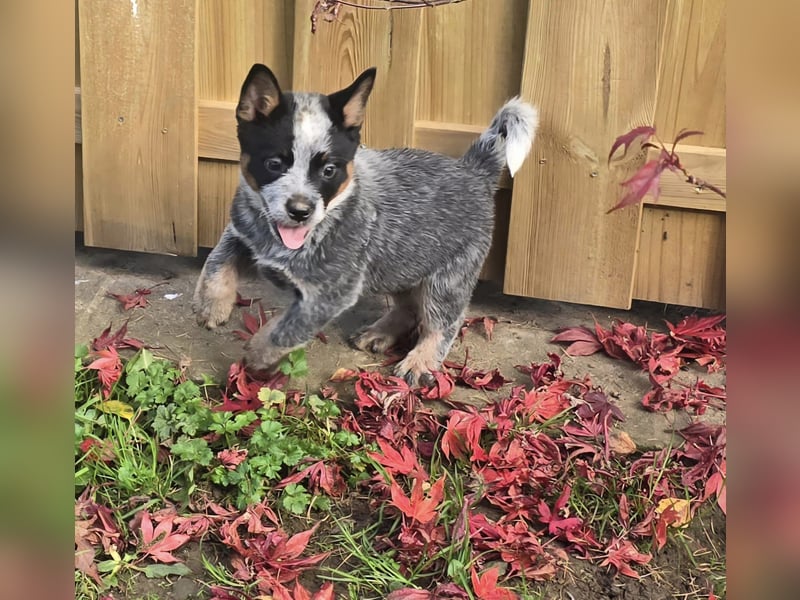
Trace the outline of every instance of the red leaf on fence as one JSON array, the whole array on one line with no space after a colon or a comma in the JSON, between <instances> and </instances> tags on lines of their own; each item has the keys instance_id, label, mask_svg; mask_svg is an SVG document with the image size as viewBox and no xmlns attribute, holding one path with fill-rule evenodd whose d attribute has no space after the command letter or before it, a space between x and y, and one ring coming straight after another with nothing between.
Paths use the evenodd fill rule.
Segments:
<instances>
[{"instance_id":1,"label":"red leaf on fence","mask_svg":"<svg viewBox=\"0 0 800 600\"><path fill-rule=\"evenodd\" d=\"M627 133L618 137L612 145L608 158L609 162L617 149L624 145L624 150L620 158L623 158L627 153L630 145L631 145L635 142L644 143L656 132L655 128L651 126L642 126L633 129Z\"/></svg>"},{"instance_id":2,"label":"red leaf on fence","mask_svg":"<svg viewBox=\"0 0 800 600\"><path fill-rule=\"evenodd\" d=\"M629 179L621 184L625 189L625 194L618 204L617 204L606 212L609 213L624 207L636 204L642 201L645 195L650 194L656 201L660 194L660 176L668 164L660 159L655 159L648 162Z\"/></svg>"},{"instance_id":3,"label":"red leaf on fence","mask_svg":"<svg viewBox=\"0 0 800 600\"><path fill-rule=\"evenodd\" d=\"M703 135L704 132L699 130L692 130L682 129L677 135L674 140L672 150L674 151L675 146L681 141L688 137L692 136Z\"/></svg>"}]
</instances>

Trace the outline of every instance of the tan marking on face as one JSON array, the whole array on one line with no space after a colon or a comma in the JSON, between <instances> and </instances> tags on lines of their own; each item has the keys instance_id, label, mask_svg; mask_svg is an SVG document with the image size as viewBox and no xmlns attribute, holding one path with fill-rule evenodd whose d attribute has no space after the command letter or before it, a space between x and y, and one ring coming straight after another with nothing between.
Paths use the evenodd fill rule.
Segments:
<instances>
[{"instance_id":1,"label":"tan marking on face","mask_svg":"<svg viewBox=\"0 0 800 600\"><path fill-rule=\"evenodd\" d=\"M331 208L344 191L345 191L352 180L354 172L354 165L352 161L347 163L346 168L347 176L340 186L337 190L335 195L330 200L327 205L328 208Z\"/></svg>"},{"instance_id":2,"label":"tan marking on face","mask_svg":"<svg viewBox=\"0 0 800 600\"><path fill-rule=\"evenodd\" d=\"M240 157L240 161L241 169L243 175L245 179L252 189L257 192L259 191L259 187L255 179L249 171L249 165L251 158L247 153L242 153Z\"/></svg>"}]
</instances>

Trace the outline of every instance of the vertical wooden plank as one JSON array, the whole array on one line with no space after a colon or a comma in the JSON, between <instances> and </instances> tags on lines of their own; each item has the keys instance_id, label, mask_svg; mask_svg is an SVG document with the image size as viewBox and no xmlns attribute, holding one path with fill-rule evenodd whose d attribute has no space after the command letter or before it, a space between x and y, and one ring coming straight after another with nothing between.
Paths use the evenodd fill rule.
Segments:
<instances>
[{"instance_id":1,"label":"vertical wooden plank","mask_svg":"<svg viewBox=\"0 0 800 600\"><path fill-rule=\"evenodd\" d=\"M237 101L244 78L253 64L259 62L265 64L274 72L283 88L291 89L294 16L294 3L289 0L223 0L198 0L198 97L205 100ZM235 127L235 118L232 114L232 122Z\"/></svg>"},{"instance_id":2,"label":"vertical wooden plank","mask_svg":"<svg viewBox=\"0 0 800 600\"><path fill-rule=\"evenodd\" d=\"M196 0L139 0L127 2L104 0L82 0L79 4L81 57L82 125L85 242L89 245L192 256L196 251L197 226L196 219L197 166L195 36Z\"/></svg>"},{"instance_id":3,"label":"vertical wooden plank","mask_svg":"<svg viewBox=\"0 0 800 600\"><path fill-rule=\"evenodd\" d=\"M641 243L634 292L634 298L683 305L720 309L725 307L725 214L691 210L663 208L655 206L646 206L643 213Z\"/></svg>"},{"instance_id":4,"label":"vertical wooden plank","mask_svg":"<svg viewBox=\"0 0 800 600\"><path fill-rule=\"evenodd\" d=\"M84 231L83 218L83 184L82 153L80 144L75 144L75 231Z\"/></svg>"},{"instance_id":5,"label":"vertical wooden plank","mask_svg":"<svg viewBox=\"0 0 800 600\"><path fill-rule=\"evenodd\" d=\"M419 54L419 42L423 9L399 10L371 10L342 7L337 21L333 23L320 22L316 34L311 34L309 18L316 0L298 0L295 7L294 90L330 93L349 85L363 70L372 66L377 67L377 80L369 101L362 137L364 143L375 148L408 146L412 144ZM364 0L377 5L381 4L373 0Z\"/></svg>"},{"instance_id":6,"label":"vertical wooden plank","mask_svg":"<svg viewBox=\"0 0 800 600\"><path fill-rule=\"evenodd\" d=\"M701 146L724 147L726 143L726 0L672 0L668 5L663 33L663 49L659 73L659 83L655 119L655 125L662 139L671 140L681 128L704 130L704 136L689 138L688 143Z\"/></svg>"},{"instance_id":7,"label":"vertical wooden plank","mask_svg":"<svg viewBox=\"0 0 800 600\"><path fill-rule=\"evenodd\" d=\"M417 120L486 126L505 100L519 93L523 62L528 4L528 0L494 0L490 2L465 2L424 10L420 51L418 96L416 116Z\"/></svg>"},{"instance_id":8,"label":"vertical wooden plank","mask_svg":"<svg viewBox=\"0 0 800 600\"><path fill-rule=\"evenodd\" d=\"M243 79L253 64L258 62L268 65L284 88L290 89L292 81L294 14L294 1L288 0L198 0L198 97L203 100L237 102ZM210 247L216 244L227 222L230 204L238 181L239 164L214 160L200 160L198 167L198 242L200 246ZM231 133L236 130L235 112L232 108L230 118Z\"/></svg>"},{"instance_id":9,"label":"vertical wooden plank","mask_svg":"<svg viewBox=\"0 0 800 600\"><path fill-rule=\"evenodd\" d=\"M641 164L644 156L607 166L606 156L614 139L632 127L653 122L660 39L666 2L662 0L542 0L530 3L521 95L540 107L541 125L533 151L514 181L504 289L505 293L624 308L630 307L641 208L633 208L605 214L619 200L620 184Z\"/></svg>"}]
</instances>

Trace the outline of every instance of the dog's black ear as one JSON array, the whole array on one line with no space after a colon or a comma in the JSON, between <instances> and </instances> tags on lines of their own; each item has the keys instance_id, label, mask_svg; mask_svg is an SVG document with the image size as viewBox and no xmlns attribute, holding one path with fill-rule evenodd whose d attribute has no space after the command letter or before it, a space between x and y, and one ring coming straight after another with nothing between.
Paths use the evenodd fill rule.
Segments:
<instances>
[{"instance_id":1,"label":"dog's black ear","mask_svg":"<svg viewBox=\"0 0 800 600\"><path fill-rule=\"evenodd\" d=\"M259 115L267 116L280 104L281 91L276 78L269 68L261 64L254 64L244 82L236 112L238 119L245 121L252 121Z\"/></svg>"},{"instance_id":2,"label":"dog's black ear","mask_svg":"<svg viewBox=\"0 0 800 600\"><path fill-rule=\"evenodd\" d=\"M373 67L366 70L348 87L328 96L334 114L341 115L344 128L359 127L363 124L366 107L366 103L373 86L377 70Z\"/></svg>"}]
</instances>

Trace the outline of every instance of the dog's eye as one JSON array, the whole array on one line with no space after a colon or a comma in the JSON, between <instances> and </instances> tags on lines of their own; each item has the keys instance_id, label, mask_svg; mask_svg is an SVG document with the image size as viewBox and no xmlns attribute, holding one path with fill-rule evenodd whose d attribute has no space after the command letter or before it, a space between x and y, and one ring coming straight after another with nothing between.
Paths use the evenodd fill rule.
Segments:
<instances>
[{"instance_id":1,"label":"dog's eye","mask_svg":"<svg viewBox=\"0 0 800 600\"><path fill-rule=\"evenodd\" d=\"M265 160L264 164L266 169L271 173L278 174L284 172L284 162L279 158L273 157Z\"/></svg>"},{"instance_id":2,"label":"dog's eye","mask_svg":"<svg viewBox=\"0 0 800 600\"><path fill-rule=\"evenodd\" d=\"M323 168L321 172L323 178L328 179L333 178L336 174L338 169L336 165L332 163L327 163Z\"/></svg>"}]
</instances>

